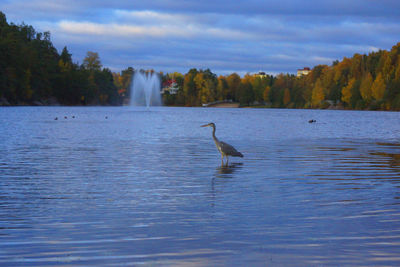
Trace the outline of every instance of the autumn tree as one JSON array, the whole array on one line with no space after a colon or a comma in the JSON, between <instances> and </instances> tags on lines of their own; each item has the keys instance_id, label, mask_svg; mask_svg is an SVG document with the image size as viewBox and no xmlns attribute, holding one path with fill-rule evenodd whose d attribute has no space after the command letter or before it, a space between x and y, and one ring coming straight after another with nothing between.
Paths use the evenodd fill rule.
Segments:
<instances>
[{"instance_id":1,"label":"autumn tree","mask_svg":"<svg viewBox=\"0 0 400 267\"><path fill-rule=\"evenodd\" d=\"M195 84L196 88L198 88L199 92L199 95L200 103L206 103L210 102L211 96L209 88L207 88L207 82L202 72L198 72L195 76L193 80Z\"/></svg>"},{"instance_id":2,"label":"autumn tree","mask_svg":"<svg viewBox=\"0 0 400 267\"><path fill-rule=\"evenodd\" d=\"M394 73L394 80L396 81L400 81L400 54L399 54L397 59L396 66Z\"/></svg>"},{"instance_id":3,"label":"autumn tree","mask_svg":"<svg viewBox=\"0 0 400 267\"><path fill-rule=\"evenodd\" d=\"M228 94L228 98L229 98L235 101L238 101L239 97L239 88L241 83L241 79L239 75L235 73L233 73L226 77L226 79L228 86L229 93Z\"/></svg>"},{"instance_id":4,"label":"autumn tree","mask_svg":"<svg viewBox=\"0 0 400 267\"><path fill-rule=\"evenodd\" d=\"M324 89L322 85L322 83L320 79L317 79L317 80L313 89L312 93L312 97L311 104L312 102L312 107L320 107L322 103L322 102L325 98Z\"/></svg>"},{"instance_id":5,"label":"autumn tree","mask_svg":"<svg viewBox=\"0 0 400 267\"><path fill-rule=\"evenodd\" d=\"M129 68L123 70L119 73L113 73L113 81L118 91L118 94L122 97L130 98L130 89L133 77L135 71L133 67L127 67Z\"/></svg>"},{"instance_id":6,"label":"autumn tree","mask_svg":"<svg viewBox=\"0 0 400 267\"><path fill-rule=\"evenodd\" d=\"M356 79L361 79L364 69L364 65L363 56L357 53L356 53L351 60L351 63L349 73L350 76Z\"/></svg>"},{"instance_id":7,"label":"autumn tree","mask_svg":"<svg viewBox=\"0 0 400 267\"><path fill-rule=\"evenodd\" d=\"M379 72L378 75L381 74L383 79L387 82L390 78L391 79L392 74L394 71L394 65L392 61L392 58L389 51L383 51L382 56L381 56L378 64L378 68Z\"/></svg>"},{"instance_id":8,"label":"autumn tree","mask_svg":"<svg viewBox=\"0 0 400 267\"><path fill-rule=\"evenodd\" d=\"M285 88L284 93L283 101L283 105L286 107L291 101L290 90L287 88Z\"/></svg>"},{"instance_id":9,"label":"autumn tree","mask_svg":"<svg viewBox=\"0 0 400 267\"><path fill-rule=\"evenodd\" d=\"M102 67L102 65L100 59L100 58L97 52L94 52L88 51L83 61L83 65L87 70L92 71L100 71Z\"/></svg>"},{"instance_id":10,"label":"autumn tree","mask_svg":"<svg viewBox=\"0 0 400 267\"><path fill-rule=\"evenodd\" d=\"M194 78L198 72L197 69L191 69L184 77L184 86L183 91L184 89L185 103L188 105L194 105L195 103L195 98L194 100L196 93L196 88L194 80Z\"/></svg>"},{"instance_id":11,"label":"autumn tree","mask_svg":"<svg viewBox=\"0 0 400 267\"><path fill-rule=\"evenodd\" d=\"M371 89L373 98L379 101L380 100L382 100L384 96L386 88L386 85L382 74L380 73L379 73L372 85Z\"/></svg>"},{"instance_id":12,"label":"autumn tree","mask_svg":"<svg viewBox=\"0 0 400 267\"><path fill-rule=\"evenodd\" d=\"M372 75L368 72L362 79L360 86L360 92L363 99L368 105L372 99L372 89L371 89L373 81Z\"/></svg>"},{"instance_id":13,"label":"autumn tree","mask_svg":"<svg viewBox=\"0 0 400 267\"><path fill-rule=\"evenodd\" d=\"M348 84L344 87L343 86L342 92L342 96L341 100L349 105L351 105L351 101L353 96L353 89L355 85L356 80L357 79L353 78L349 80Z\"/></svg>"},{"instance_id":14,"label":"autumn tree","mask_svg":"<svg viewBox=\"0 0 400 267\"><path fill-rule=\"evenodd\" d=\"M221 101L229 98L228 93L229 95L228 89L228 85L225 77L221 75L221 76L218 77L217 87L216 90L217 94L216 95L216 99Z\"/></svg>"},{"instance_id":15,"label":"autumn tree","mask_svg":"<svg viewBox=\"0 0 400 267\"><path fill-rule=\"evenodd\" d=\"M269 101L270 103L270 98L269 96L271 88L270 86L266 86L263 93L263 100L268 103Z\"/></svg>"},{"instance_id":16,"label":"autumn tree","mask_svg":"<svg viewBox=\"0 0 400 267\"><path fill-rule=\"evenodd\" d=\"M208 69L204 70L191 69L187 74L174 73L162 75L162 79L175 79L180 88L177 95L169 98L168 103L192 106L197 106L205 102L228 99L247 105L263 101L271 103L273 107L320 107L324 100L343 101L348 108L374 108L400 110L400 42L389 51L385 50L374 51L364 55L358 54L335 61L330 65L316 65L307 76L297 77L290 74L267 75L263 76L247 74L242 77L235 73L217 76ZM99 53L89 51L80 66L72 61L72 56L66 47L59 53L52 43L50 32L38 32L31 26L25 24L17 25L8 22L4 13L0 12L0 98L5 98L11 104L29 104L45 102L54 97L63 105L90 104L120 104L122 97L129 97L129 89L134 70L131 66L117 74L102 66Z\"/></svg>"}]
</instances>

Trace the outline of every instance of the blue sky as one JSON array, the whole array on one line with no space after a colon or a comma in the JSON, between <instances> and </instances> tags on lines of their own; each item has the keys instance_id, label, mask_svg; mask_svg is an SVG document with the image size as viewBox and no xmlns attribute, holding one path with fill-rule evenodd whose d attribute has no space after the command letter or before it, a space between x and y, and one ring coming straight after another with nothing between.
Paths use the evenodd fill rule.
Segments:
<instances>
[{"instance_id":1,"label":"blue sky","mask_svg":"<svg viewBox=\"0 0 400 267\"><path fill-rule=\"evenodd\" d=\"M330 64L336 59L340 60L345 56L350 57L355 53L367 53L381 49L389 49L400 40L400 0L272 0L268 1L254 0L205 0L199 1L171 0L153 0L149 1L121 0L117 1L93 0L1 0L0 10L6 14L8 22L19 24L23 22L32 26L38 31L50 31L53 43L60 52L65 45L73 55L73 61L82 63L87 51L98 52L104 66L114 71L119 71L130 66L136 68L153 69L157 71L186 73L190 68L209 68L216 74L229 74L235 72L241 75L261 71L272 74L285 73L295 73L297 69L307 66L312 67L319 64Z\"/></svg>"}]
</instances>

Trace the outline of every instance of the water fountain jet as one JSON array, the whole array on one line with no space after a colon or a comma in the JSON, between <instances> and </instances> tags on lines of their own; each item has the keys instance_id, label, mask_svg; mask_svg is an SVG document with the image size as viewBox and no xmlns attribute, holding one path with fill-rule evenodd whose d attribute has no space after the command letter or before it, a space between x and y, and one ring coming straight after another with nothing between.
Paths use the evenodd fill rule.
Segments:
<instances>
[{"instance_id":1,"label":"water fountain jet","mask_svg":"<svg viewBox=\"0 0 400 267\"><path fill-rule=\"evenodd\" d=\"M147 106L145 107L153 106L161 106L162 104L161 96L160 92L161 84L159 74L152 72L147 73L142 71L136 71L133 76L131 86L131 97L130 106Z\"/></svg>"}]
</instances>

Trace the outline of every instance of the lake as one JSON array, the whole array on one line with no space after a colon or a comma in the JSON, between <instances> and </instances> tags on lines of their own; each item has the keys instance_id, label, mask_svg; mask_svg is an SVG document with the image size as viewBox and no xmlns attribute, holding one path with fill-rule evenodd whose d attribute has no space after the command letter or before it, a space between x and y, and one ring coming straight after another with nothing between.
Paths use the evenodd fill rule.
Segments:
<instances>
[{"instance_id":1,"label":"lake","mask_svg":"<svg viewBox=\"0 0 400 267\"><path fill-rule=\"evenodd\" d=\"M392 112L272 109L230 109L153 107L149 109L129 107L0 107L0 266L88 265L203 266L327 266L361 265L400 266L400 113ZM218 139L233 145L245 158L231 158L227 167L221 166L221 158L211 137L212 129L199 126L211 122L216 122ZM314 118L316 123L307 123Z\"/></svg>"}]
</instances>

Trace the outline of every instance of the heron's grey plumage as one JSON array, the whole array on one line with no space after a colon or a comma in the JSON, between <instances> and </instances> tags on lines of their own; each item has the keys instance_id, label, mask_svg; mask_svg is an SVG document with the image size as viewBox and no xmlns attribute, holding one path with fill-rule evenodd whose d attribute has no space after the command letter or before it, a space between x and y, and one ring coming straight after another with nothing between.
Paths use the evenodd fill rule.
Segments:
<instances>
[{"instance_id":1,"label":"heron's grey plumage","mask_svg":"<svg viewBox=\"0 0 400 267\"><path fill-rule=\"evenodd\" d=\"M208 124L200 126L203 127L212 127L213 129L212 136L214 141L217 148L221 154L222 165L224 162L223 160L225 156L227 160L226 162L226 166L228 163L228 156L241 157L243 157L243 154L238 151L232 146L224 142L217 140L219 139L215 136L216 128L216 127L214 123L210 123Z\"/></svg>"}]
</instances>

